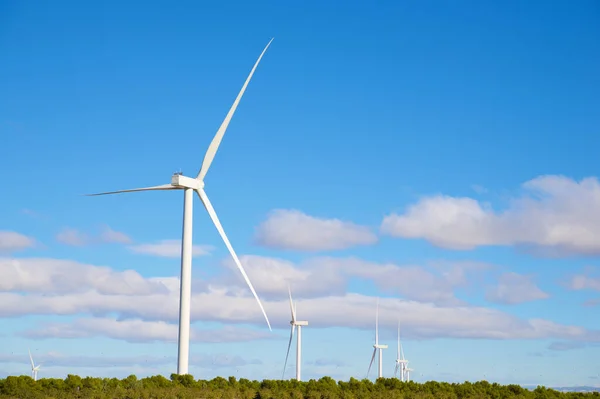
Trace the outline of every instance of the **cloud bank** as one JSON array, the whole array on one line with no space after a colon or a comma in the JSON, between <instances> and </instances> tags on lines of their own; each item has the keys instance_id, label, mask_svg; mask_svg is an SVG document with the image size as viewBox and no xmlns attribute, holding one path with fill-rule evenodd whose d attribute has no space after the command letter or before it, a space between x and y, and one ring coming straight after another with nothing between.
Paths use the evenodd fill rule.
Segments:
<instances>
[{"instance_id":1,"label":"cloud bank","mask_svg":"<svg viewBox=\"0 0 600 399\"><path fill-rule=\"evenodd\" d=\"M32 247L36 244L34 239L19 233L11 231L0 231L0 253L9 253L23 250Z\"/></svg>"},{"instance_id":2,"label":"cloud bank","mask_svg":"<svg viewBox=\"0 0 600 399\"><path fill-rule=\"evenodd\" d=\"M485 298L489 301L504 304L512 305L527 302L549 298L549 294L543 291L532 281L532 277L518 274L513 272L505 273L500 276L498 285L488 290Z\"/></svg>"},{"instance_id":3,"label":"cloud bank","mask_svg":"<svg viewBox=\"0 0 600 399\"><path fill-rule=\"evenodd\" d=\"M369 228L337 219L323 219L307 215L297 210L289 210L279 209L271 212L268 217L257 229L255 235L255 242L264 246L279 249L313 252L345 249L356 246L373 244L377 241L377 237Z\"/></svg>"},{"instance_id":4,"label":"cloud bank","mask_svg":"<svg viewBox=\"0 0 600 399\"><path fill-rule=\"evenodd\" d=\"M170 239L168 240L162 240L156 243L150 244L138 244L130 246L130 250L136 253L171 258L179 258L181 255L181 239ZM192 245L192 256L196 257L199 256L209 255L213 248L212 246L204 245Z\"/></svg>"},{"instance_id":5,"label":"cloud bank","mask_svg":"<svg viewBox=\"0 0 600 399\"><path fill-rule=\"evenodd\" d=\"M440 195L426 197L411 206L402 214L393 213L385 217L381 225L381 232L395 237L424 239L439 247L460 250L467 250L482 246L498 246L517 245L545 249L544 253L555 256L578 255L600 255L600 184L594 176L577 181L560 175L545 175L528 181L521 185L526 195L511 199L508 208L499 212L493 210L490 205L467 197L455 197Z\"/></svg>"},{"instance_id":6,"label":"cloud bank","mask_svg":"<svg viewBox=\"0 0 600 399\"><path fill-rule=\"evenodd\" d=\"M61 323L42 326L38 337L106 336L131 341L174 340L178 315L178 285L176 277L146 278L131 270L122 271L52 259L20 259L2 258L2 266L14 268L1 280L0 317L17 317L27 315L67 315L82 317L70 326ZM402 320L404 336L417 339L445 338L528 339L550 338L565 341L600 342L600 332L540 319L522 319L498 310L465 304L458 301L436 304L433 300L449 296L449 287L465 285L464 271L450 272L453 266L448 266L437 275L430 271L432 277L424 280L422 272L412 267L403 272L399 266L374 264L354 259L343 261L323 258L307 265L286 264L286 275L303 276L329 266L330 281L345 281L347 270L384 286L397 274L407 281L406 286L390 286L389 290L399 290L415 297L409 282L428 284L432 291L447 292L417 299L382 298L380 305L380 325L382 330L395 331L398 320ZM231 326L246 324L248 328L229 330L230 338L223 332L222 339L250 340L266 338L262 333L277 338L277 334L268 332L260 311L250 293L243 287L226 285L216 278L205 283L203 290L192 292L192 321L221 322ZM298 313L311 322L311 328L343 327L372 330L376 298L349 292L347 284L339 283L336 293L319 292L308 284L292 286L298 302ZM271 299L263 299L264 305L275 328L287 329L289 325L289 305L285 296L286 285L282 284L272 291ZM264 271L260 262L248 267L248 274L258 288L273 284L272 274ZM211 341L211 332L197 331L194 339ZM111 280L128 280L128 284L110 284ZM265 268L274 267L275 262L264 262Z\"/></svg>"},{"instance_id":7,"label":"cloud bank","mask_svg":"<svg viewBox=\"0 0 600 399\"><path fill-rule=\"evenodd\" d=\"M46 323L33 329L27 330L20 334L25 337L38 339L57 338L71 339L76 338L106 337L134 343L141 343L161 341L176 343L178 334L178 325L161 321L145 321L138 319L131 319L119 320L112 318L97 317L99 318L83 318L67 323ZM192 328L190 332L190 338L191 342L213 343L234 342L243 342L276 337L267 332L233 326L225 326L224 328L207 330Z\"/></svg>"}]
</instances>

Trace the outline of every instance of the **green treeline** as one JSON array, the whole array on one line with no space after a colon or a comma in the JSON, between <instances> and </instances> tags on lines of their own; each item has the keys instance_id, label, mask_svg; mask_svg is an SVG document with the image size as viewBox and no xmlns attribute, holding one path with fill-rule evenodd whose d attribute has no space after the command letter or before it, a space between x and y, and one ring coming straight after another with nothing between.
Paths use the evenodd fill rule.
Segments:
<instances>
[{"instance_id":1,"label":"green treeline","mask_svg":"<svg viewBox=\"0 0 600 399\"><path fill-rule=\"evenodd\" d=\"M499 399L520 398L600 398L600 393L563 393L550 389L539 387L531 391L516 385L501 385L484 381L472 383L441 383L432 381L421 384L413 382L404 383L394 378L383 378L376 381L351 379L347 382L341 381L337 382L329 377L303 382L292 380L265 380L261 382L242 379L218 377L212 380L196 380L190 375L180 375L172 374L170 380L161 375L138 379L134 374L121 380L114 378L98 378L69 375L64 380L60 379L46 378L35 381L29 376L12 376L0 380L0 398L17 398L22 399L37 398L64 399L71 398L122 399L202 398L207 399L286 399L363 399L371 398L390 399L456 399L467 398L471 399L490 398Z\"/></svg>"}]
</instances>

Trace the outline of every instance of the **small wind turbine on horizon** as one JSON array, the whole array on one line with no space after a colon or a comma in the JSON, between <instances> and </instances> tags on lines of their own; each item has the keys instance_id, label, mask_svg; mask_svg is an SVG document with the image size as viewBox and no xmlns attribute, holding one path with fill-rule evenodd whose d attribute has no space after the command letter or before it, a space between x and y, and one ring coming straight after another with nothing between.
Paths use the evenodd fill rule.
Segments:
<instances>
[{"instance_id":1,"label":"small wind turbine on horizon","mask_svg":"<svg viewBox=\"0 0 600 399\"><path fill-rule=\"evenodd\" d=\"M410 372L414 371L414 369L410 368L409 369L406 365L404 369L404 370L406 374L406 382L410 382ZM408 360L407 363L408 365Z\"/></svg>"},{"instance_id":2,"label":"small wind turbine on horizon","mask_svg":"<svg viewBox=\"0 0 600 399\"><path fill-rule=\"evenodd\" d=\"M197 194L209 215L259 306L270 330L272 331L269 320L261 302L226 234L204 189L204 179L209 169L228 126L239 103L258 65L273 39L271 39L258 58L237 97L209 146L198 174L195 178L187 177L179 173L172 174L171 183L156 186L115 191L88 195L92 196L142 191L167 190L184 190L184 201L181 255L180 298L179 317L178 356L177 374L188 374L189 356L190 323L191 284L192 250L193 193Z\"/></svg>"},{"instance_id":3,"label":"small wind turbine on horizon","mask_svg":"<svg viewBox=\"0 0 600 399\"><path fill-rule=\"evenodd\" d=\"M379 350L378 367L378 378L382 378L382 363L383 365L382 356L382 350L388 348L388 345L379 344L378 329L378 319L379 301L379 297L377 300L376 320L375 339L375 343L373 346L374 350L373 353L367 374L367 379L369 374L369 373L378 350Z\"/></svg>"},{"instance_id":4,"label":"small wind turbine on horizon","mask_svg":"<svg viewBox=\"0 0 600 399\"><path fill-rule=\"evenodd\" d=\"M28 350L31 364L32 374L32 379L33 377L34 381L37 381L37 376L38 372L41 367L41 363L36 366L35 367L34 361L31 354L30 350Z\"/></svg>"},{"instance_id":5,"label":"small wind turbine on horizon","mask_svg":"<svg viewBox=\"0 0 600 399\"><path fill-rule=\"evenodd\" d=\"M405 359L403 349L401 345L400 336L400 323L398 323L398 340L397 355L396 364L394 372L394 377L400 378L402 382L404 382L407 368L408 361Z\"/></svg>"},{"instance_id":6,"label":"small wind turbine on horizon","mask_svg":"<svg viewBox=\"0 0 600 399\"><path fill-rule=\"evenodd\" d=\"M291 313L292 319L290 322L291 326L289 342L284 366L282 379L284 378L291 345L294 333L296 327L298 327L297 339L296 362L296 380L301 381L301 336L302 326L307 326L309 321L298 321L296 318L296 306L293 302L290 288L288 287L289 296Z\"/></svg>"}]
</instances>

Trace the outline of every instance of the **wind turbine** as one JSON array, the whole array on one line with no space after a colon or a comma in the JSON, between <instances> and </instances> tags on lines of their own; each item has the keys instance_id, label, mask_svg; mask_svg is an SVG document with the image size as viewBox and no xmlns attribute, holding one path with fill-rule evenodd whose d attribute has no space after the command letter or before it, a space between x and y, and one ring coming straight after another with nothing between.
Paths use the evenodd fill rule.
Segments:
<instances>
[{"instance_id":1,"label":"wind turbine","mask_svg":"<svg viewBox=\"0 0 600 399\"><path fill-rule=\"evenodd\" d=\"M378 378L382 378L382 349L387 349L388 345L379 344L378 333L378 317L379 301L378 297L377 302L376 319L375 342L373 346L374 349L367 375L367 378L374 360L376 355L377 350L379 350Z\"/></svg>"},{"instance_id":2,"label":"wind turbine","mask_svg":"<svg viewBox=\"0 0 600 399\"><path fill-rule=\"evenodd\" d=\"M92 196L142 191L167 190L184 190L184 195L181 261L180 296L179 321L178 352L178 374L188 374L189 352L190 320L192 247L193 195L195 191L208 213L238 268L259 305L269 328L272 332L271 326L265 311L242 265L228 239L213 207L204 189L204 179L214 158L226 130L241 99L258 65L273 40L272 38L262 52L253 67L242 88L209 146L198 174L195 178L186 177L180 173L176 173L172 176L170 184L93 194L88 194Z\"/></svg>"},{"instance_id":3,"label":"wind turbine","mask_svg":"<svg viewBox=\"0 0 600 399\"><path fill-rule=\"evenodd\" d=\"M293 302L290 288L288 287L292 320L290 322L291 325L290 336L284 367L282 379L285 374L286 367L290 349L294 333L296 327L298 327L297 339L296 362L296 380L301 381L301 336L302 326L307 326L309 321L298 321L296 318L296 306Z\"/></svg>"},{"instance_id":4,"label":"wind turbine","mask_svg":"<svg viewBox=\"0 0 600 399\"><path fill-rule=\"evenodd\" d=\"M408 361L405 359L402 346L400 340L400 323L398 323L398 340L397 355L396 364L394 372L394 377L398 376L404 383L405 377L405 372Z\"/></svg>"},{"instance_id":5,"label":"wind turbine","mask_svg":"<svg viewBox=\"0 0 600 399\"><path fill-rule=\"evenodd\" d=\"M414 369L410 368L409 369L406 365L404 369L404 370L406 374L406 381L409 382L410 380L410 372L414 371ZM408 364L408 361L407 362Z\"/></svg>"},{"instance_id":6,"label":"wind turbine","mask_svg":"<svg viewBox=\"0 0 600 399\"><path fill-rule=\"evenodd\" d=\"M31 363L32 373L32 379L33 377L34 381L37 381L37 374L41 366L41 364L39 364L36 366L35 366L30 350L28 350Z\"/></svg>"}]
</instances>

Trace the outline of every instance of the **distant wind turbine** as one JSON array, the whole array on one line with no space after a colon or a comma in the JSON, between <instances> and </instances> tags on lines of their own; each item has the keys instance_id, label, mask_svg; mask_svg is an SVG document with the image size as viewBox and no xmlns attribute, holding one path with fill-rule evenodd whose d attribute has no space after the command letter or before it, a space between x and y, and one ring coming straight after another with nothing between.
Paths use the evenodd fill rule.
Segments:
<instances>
[{"instance_id":1,"label":"distant wind turbine","mask_svg":"<svg viewBox=\"0 0 600 399\"><path fill-rule=\"evenodd\" d=\"M230 242L204 189L204 180L227 128L242 97L258 65L273 39L271 39L258 58L237 97L209 146L198 174L195 178L186 177L179 173L174 174L171 179L171 183L157 186L91 194L91 196L142 191L165 190L184 190L184 201L181 262L178 354L177 374L188 374L190 327L191 278L192 254L193 193L196 192L208 213L231 255L234 261L245 280L260 308L270 330L271 326L264 308ZM174 143L179 150L188 144L182 143Z\"/></svg>"},{"instance_id":2,"label":"distant wind turbine","mask_svg":"<svg viewBox=\"0 0 600 399\"><path fill-rule=\"evenodd\" d=\"M394 372L394 377L399 377L404 383L405 379L406 369L408 361L405 359L403 349L401 345L400 336L400 323L398 323L398 340L397 355L396 364Z\"/></svg>"},{"instance_id":3,"label":"distant wind turbine","mask_svg":"<svg viewBox=\"0 0 600 399\"><path fill-rule=\"evenodd\" d=\"M290 288L288 287L289 296L291 313L292 319L290 322L291 326L289 342L283 371L283 376L285 375L285 371L287 366L287 362L294 333L296 327L298 327L297 339L296 362L296 380L301 381L301 336L302 326L307 326L309 321L298 321L296 318L296 306L293 302Z\"/></svg>"},{"instance_id":4,"label":"distant wind turbine","mask_svg":"<svg viewBox=\"0 0 600 399\"><path fill-rule=\"evenodd\" d=\"M388 345L379 344L378 329L378 317L379 301L379 297L377 300L376 320L375 339L375 343L373 346L374 350L373 353L367 374L367 378L376 355L378 349L379 349L378 374L378 378L382 378L382 350L388 348Z\"/></svg>"},{"instance_id":5,"label":"distant wind turbine","mask_svg":"<svg viewBox=\"0 0 600 399\"><path fill-rule=\"evenodd\" d=\"M36 366L35 367L34 361L31 354L30 350L28 350L31 363L32 373L32 379L33 377L34 381L37 381L37 376L38 372L41 367L41 364L39 364Z\"/></svg>"},{"instance_id":6,"label":"distant wind turbine","mask_svg":"<svg viewBox=\"0 0 600 399\"><path fill-rule=\"evenodd\" d=\"M414 371L414 369L410 368L409 369L406 365L404 369L404 370L406 374L406 381L409 382L410 382L410 372ZM408 364L408 361L405 363Z\"/></svg>"}]
</instances>

